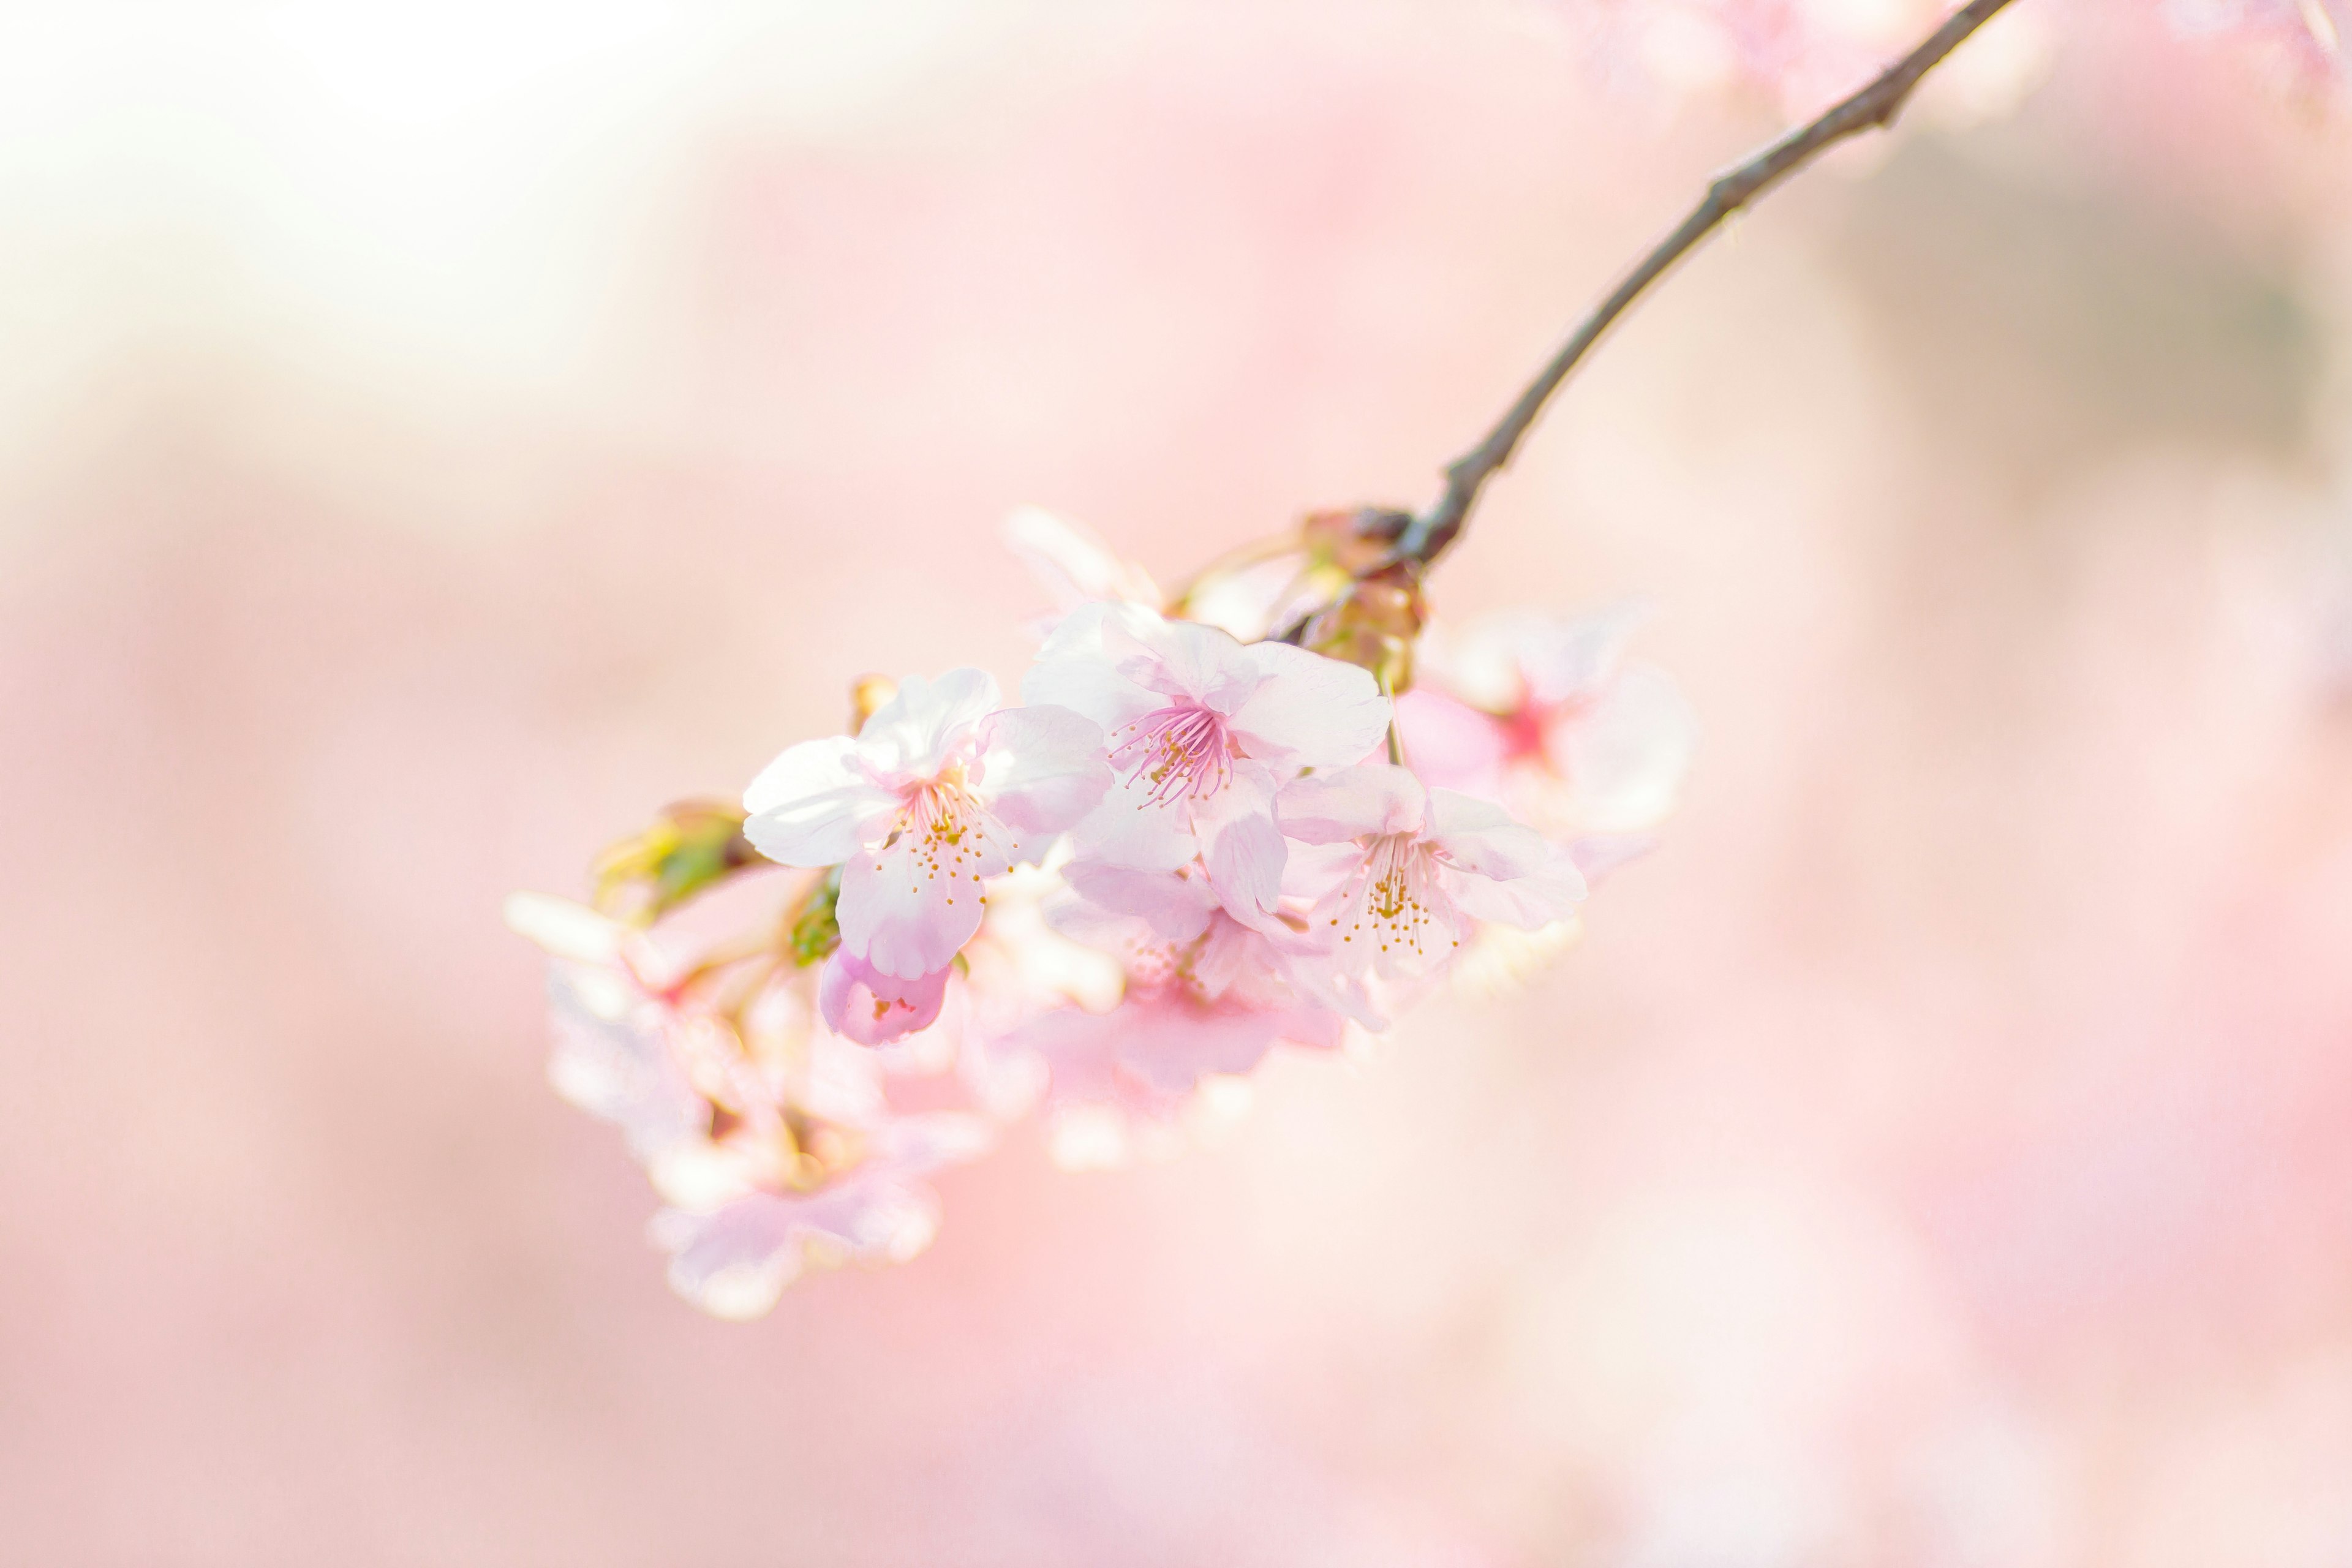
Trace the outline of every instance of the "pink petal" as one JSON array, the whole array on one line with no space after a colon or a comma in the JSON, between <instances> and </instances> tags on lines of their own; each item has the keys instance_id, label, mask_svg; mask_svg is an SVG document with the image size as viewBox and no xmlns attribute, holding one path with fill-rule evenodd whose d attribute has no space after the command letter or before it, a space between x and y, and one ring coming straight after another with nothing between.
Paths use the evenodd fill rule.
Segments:
<instances>
[{"instance_id":1,"label":"pink petal","mask_svg":"<svg viewBox=\"0 0 2352 1568\"><path fill-rule=\"evenodd\" d=\"M1437 877L1447 896L1464 912L1478 919L1526 930L1536 930L1573 914L1585 891L1583 879L1562 851L1557 864L1546 869L1505 880L1493 879L1449 867L1440 867Z\"/></svg>"},{"instance_id":2,"label":"pink petal","mask_svg":"<svg viewBox=\"0 0 2352 1568\"><path fill-rule=\"evenodd\" d=\"M1453 867L1486 878L1507 879L1555 869L1563 862L1563 851L1536 831L1513 819L1506 810L1493 803L1447 789L1431 791L1427 836L1430 842Z\"/></svg>"},{"instance_id":3,"label":"pink petal","mask_svg":"<svg viewBox=\"0 0 2352 1568\"><path fill-rule=\"evenodd\" d=\"M1157 937L1172 942L1188 942L1202 933L1218 904L1214 893L1198 879L1177 876L1171 871L1139 870L1074 858L1063 870L1071 890L1097 910L1145 923ZM1099 945L1110 935L1075 910L1056 916L1053 925L1076 940Z\"/></svg>"},{"instance_id":4,"label":"pink petal","mask_svg":"<svg viewBox=\"0 0 2352 1568\"><path fill-rule=\"evenodd\" d=\"M1000 710L990 717L982 729L980 763L974 777L995 816L1028 837L1018 858L1034 860L1043 854L1048 838L1074 826L1100 802L1113 782L1110 767L1103 755L1103 732L1097 724L1069 710L1047 705Z\"/></svg>"},{"instance_id":5,"label":"pink petal","mask_svg":"<svg viewBox=\"0 0 2352 1568\"><path fill-rule=\"evenodd\" d=\"M1256 687L1230 716L1229 728L1250 755L1295 767L1332 768L1361 762L1381 742L1391 717L1391 703L1369 670L1279 642L1250 644L1244 652L1261 678Z\"/></svg>"},{"instance_id":6,"label":"pink petal","mask_svg":"<svg viewBox=\"0 0 2352 1568\"><path fill-rule=\"evenodd\" d=\"M1367 763L1305 776L1285 786L1276 801L1276 817L1284 834L1309 844L1328 844L1369 835L1418 830L1427 800L1423 785L1407 770L1386 763Z\"/></svg>"},{"instance_id":7,"label":"pink petal","mask_svg":"<svg viewBox=\"0 0 2352 1568\"><path fill-rule=\"evenodd\" d=\"M950 850L929 849L925 837L911 827L902 828L893 845L857 856L845 865L836 911L843 948L885 974L913 981L945 968L979 928L983 913L983 879L1009 869L1010 861L982 822L969 827L963 842Z\"/></svg>"},{"instance_id":8,"label":"pink petal","mask_svg":"<svg viewBox=\"0 0 2352 1568\"><path fill-rule=\"evenodd\" d=\"M1285 837L1267 816L1252 814L1227 824L1206 846L1203 858L1212 885L1228 908L1261 914L1271 911L1278 905L1286 855Z\"/></svg>"},{"instance_id":9,"label":"pink petal","mask_svg":"<svg viewBox=\"0 0 2352 1568\"><path fill-rule=\"evenodd\" d=\"M886 974L844 948L830 956L821 973L818 994L820 1014L834 1033L866 1046L879 1045L929 1026L939 1016L952 965L910 981Z\"/></svg>"},{"instance_id":10,"label":"pink petal","mask_svg":"<svg viewBox=\"0 0 2352 1568\"><path fill-rule=\"evenodd\" d=\"M1654 826L1673 808L1696 742L1696 721L1672 679L1652 666L1626 667L1593 706L1567 714L1546 730L1546 752L1574 790L1578 820L1595 831L1624 831Z\"/></svg>"},{"instance_id":11,"label":"pink petal","mask_svg":"<svg viewBox=\"0 0 2352 1568\"><path fill-rule=\"evenodd\" d=\"M1031 505L1015 509L1003 529L1008 545L1061 609L1067 610L1094 600L1123 600L1156 605L1161 601L1159 590L1143 568L1120 559L1101 539L1087 528Z\"/></svg>"},{"instance_id":12,"label":"pink petal","mask_svg":"<svg viewBox=\"0 0 2352 1568\"><path fill-rule=\"evenodd\" d=\"M1503 786L1501 772L1508 748L1508 735L1503 724L1489 714L1435 689L1419 688L1396 699L1396 714L1408 764L1427 784L1499 799Z\"/></svg>"}]
</instances>

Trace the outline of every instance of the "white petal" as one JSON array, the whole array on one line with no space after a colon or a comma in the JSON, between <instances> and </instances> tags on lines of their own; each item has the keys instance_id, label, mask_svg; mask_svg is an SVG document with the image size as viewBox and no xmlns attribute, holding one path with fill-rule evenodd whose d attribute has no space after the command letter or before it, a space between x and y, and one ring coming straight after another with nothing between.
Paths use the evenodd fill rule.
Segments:
<instances>
[{"instance_id":1,"label":"white petal","mask_svg":"<svg viewBox=\"0 0 2352 1568\"><path fill-rule=\"evenodd\" d=\"M550 1082L561 1097L580 1109L620 1126L632 1156L649 1163L680 1145L702 1140L709 1125L709 1104L694 1089L673 1054L658 1019L642 1003L615 1009L592 993L604 977L604 971L562 963L551 967L549 988L555 1045L547 1067Z\"/></svg>"},{"instance_id":2,"label":"white petal","mask_svg":"<svg viewBox=\"0 0 2352 1568\"><path fill-rule=\"evenodd\" d=\"M862 835L873 818L896 805L896 796L876 784L856 761L857 742L845 736L804 742L787 750L758 775L745 793L746 837L763 856L785 865L812 868L836 865L859 850Z\"/></svg>"},{"instance_id":3,"label":"white petal","mask_svg":"<svg viewBox=\"0 0 2352 1568\"><path fill-rule=\"evenodd\" d=\"M1431 791L1427 838L1447 862L1461 869L1486 878L1507 879L1565 868L1573 876L1573 865L1560 848L1493 803L1447 789Z\"/></svg>"},{"instance_id":4,"label":"white petal","mask_svg":"<svg viewBox=\"0 0 2352 1568\"><path fill-rule=\"evenodd\" d=\"M1297 767L1332 768L1361 762L1382 740L1391 717L1391 703L1369 670L1280 642L1249 644L1244 652L1262 677L1257 687L1230 716L1229 730L1253 756Z\"/></svg>"},{"instance_id":5,"label":"white petal","mask_svg":"<svg viewBox=\"0 0 2352 1568\"><path fill-rule=\"evenodd\" d=\"M1136 621L1128 628L1146 651L1122 662L1122 671L1139 684L1168 696L1192 699L1222 713L1230 713L1248 699L1264 679L1253 656L1253 645L1244 645L1225 630L1188 621L1171 621L1155 616L1152 625Z\"/></svg>"},{"instance_id":6,"label":"white petal","mask_svg":"<svg viewBox=\"0 0 2352 1568\"><path fill-rule=\"evenodd\" d=\"M959 668L931 680L913 675L899 682L893 699L869 717L857 736L858 752L869 769L886 775L898 773L928 778L961 754L964 742L987 715L1000 705L1001 693L994 677L977 668Z\"/></svg>"},{"instance_id":7,"label":"white petal","mask_svg":"<svg viewBox=\"0 0 2352 1568\"><path fill-rule=\"evenodd\" d=\"M668 1281L679 1295L711 1315L732 1321L749 1321L765 1315L803 1268L804 1249L797 1202L772 1194L760 1194L743 1197L704 1215L669 1209L657 1215L648 1228L653 1244L671 1253Z\"/></svg>"},{"instance_id":8,"label":"white petal","mask_svg":"<svg viewBox=\"0 0 2352 1568\"><path fill-rule=\"evenodd\" d=\"M1440 867L1437 876L1446 893L1461 910L1475 918L1532 931L1570 916L1585 892L1582 878L1563 856L1552 868L1507 880L1493 879L1451 867Z\"/></svg>"},{"instance_id":9,"label":"white petal","mask_svg":"<svg viewBox=\"0 0 2352 1568\"><path fill-rule=\"evenodd\" d=\"M1121 560L1098 536L1078 524L1033 506L1022 506L1008 517L1003 531L1009 546L1061 609L1067 610L1094 600L1124 600L1158 606L1162 597L1148 574L1138 564Z\"/></svg>"},{"instance_id":10,"label":"white petal","mask_svg":"<svg viewBox=\"0 0 2352 1568\"><path fill-rule=\"evenodd\" d=\"M1085 605L1062 619L1049 635L1022 682L1022 699L1025 704L1061 707L1079 714L1108 731L1163 704L1160 698L1121 673L1121 662L1138 648L1134 627L1156 618L1134 605L1112 603Z\"/></svg>"},{"instance_id":11,"label":"white petal","mask_svg":"<svg viewBox=\"0 0 2352 1568\"><path fill-rule=\"evenodd\" d=\"M1417 830L1422 822L1426 798L1423 786L1407 770L1386 763L1368 763L1301 777L1285 786L1276 799L1276 816L1285 835L1309 844L1327 844L1370 834Z\"/></svg>"},{"instance_id":12,"label":"white petal","mask_svg":"<svg viewBox=\"0 0 2352 1568\"><path fill-rule=\"evenodd\" d=\"M572 900L530 892L515 892L506 900L502 911L506 925L552 956L591 964L610 962L617 957L632 929Z\"/></svg>"},{"instance_id":13,"label":"white petal","mask_svg":"<svg viewBox=\"0 0 2352 1568\"><path fill-rule=\"evenodd\" d=\"M1011 827L1039 840L1071 827L1099 803L1112 784L1112 772L1103 754L1103 732L1097 723L1066 708L1041 705L1000 710L988 720L982 732L980 767L974 779L994 815Z\"/></svg>"},{"instance_id":14,"label":"white petal","mask_svg":"<svg viewBox=\"0 0 2352 1568\"><path fill-rule=\"evenodd\" d=\"M1152 781L1139 769L1108 791L1097 806L1078 823L1071 835L1076 856L1082 860L1127 869L1173 872L1193 860L1199 848L1184 801L1154 798Z\"/></svg>"}]
</instances>

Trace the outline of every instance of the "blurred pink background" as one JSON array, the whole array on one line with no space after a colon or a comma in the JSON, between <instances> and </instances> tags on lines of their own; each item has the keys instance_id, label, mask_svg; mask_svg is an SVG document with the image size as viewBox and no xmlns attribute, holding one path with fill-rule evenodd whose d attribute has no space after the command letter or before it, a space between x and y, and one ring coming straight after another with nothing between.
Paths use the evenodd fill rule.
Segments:
<instances>
[{"instance_id":1,"label":"blurred pink background","mask_svg":"<svg viewBox=\"0 0 2352 1568\"><path fill-rule=\"evenodd\" d=\"M1423 1011L1370 1063L1280 1062L1222 1145L1114 1175L1054 1173L1031 1134L944 1184L946 1229L913 1266L810 1279L755 1326L708 1321L670 1295L641 1230L656 1202L612 1135L547 1090L540 960L497 919L508 889L578 889L589 855L673 797L733 791L784 743L837 725L850 676L979 662L1016 676L1037 598L995 539L1016 501L1082 517L1165 577L1318 504L1422 501L1584 303L1778 112L1733 97L1669 100L1584 58L1560 3L804 2L783 6L22 7L0 26L0 1559L36 1563L2187 1565L2352 1563L2352 144L2342 116L2157 33L2135 4L2048 5L2038 91L1989 121L1938 87L1897 139L1843 156L1741 222L1639 312L1564 396L1435 584L1441 610L1653 600L1643 651L1675 670L1703 718L1701 757L1663 849L1601 889L1583 946L1523 997Z\"/></svg>"}]
</instances>

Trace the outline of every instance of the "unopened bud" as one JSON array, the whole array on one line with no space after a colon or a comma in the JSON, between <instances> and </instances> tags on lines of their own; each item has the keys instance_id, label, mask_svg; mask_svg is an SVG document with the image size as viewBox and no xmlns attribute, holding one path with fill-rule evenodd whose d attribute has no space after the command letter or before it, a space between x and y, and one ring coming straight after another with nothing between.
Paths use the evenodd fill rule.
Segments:
<instances>
[{"instance_id":1,"label":"unopened bud","mask_svg":"<svg viewBox=\"0 0 2352 1568\"><path fill-rule=\"evenodd\" d=\"M1300 640L1302 647L1370 670L1388 692L1398 693L1408 689L1412 682L1413 647L1427 619L1427 605L1417 571L1408 564L1398 564L1353 581L1332 604L1310 619Z\"/></svg>"},{"instance_id":2,"label":"unopened bud","mask_svg":"<svg viewBox=\"0 0 2352 1568\"><path fill-rule=\"evenodd\" d=\"M855 734L861 731L865 723L876 711L894 699L898 686L892 678L878 674L867 674L857 678L851 685L851 721L848 732Z\"/></svg>"}]
</instances>

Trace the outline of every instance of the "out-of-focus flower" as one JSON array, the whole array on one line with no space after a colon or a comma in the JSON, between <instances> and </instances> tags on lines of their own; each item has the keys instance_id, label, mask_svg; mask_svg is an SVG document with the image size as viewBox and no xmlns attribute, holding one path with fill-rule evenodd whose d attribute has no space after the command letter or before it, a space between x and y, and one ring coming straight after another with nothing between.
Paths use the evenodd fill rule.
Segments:
<instances>
[{"instance_id":1,"label":"out-of-focus flower","mask_svg":"<svg viewBox=\"0 0 2352 1568\"><path fill-rule=\"evenodd\" d=\"M1675 95L1740 90L1766 95L1790 118L1808 118L1860 88L1929 36L1954 7L1945 0L1590 0L1559 9L1579 28L1603 68ZM1974 119L2008 111L2042 78L2053 53L2053 30L2042 18L2012 8L1938 70L1937 89L1947 110Z\"/></svg>"},{"instance_id":2,"label":"out-of-focus flower","mask_svg":"<svg viewBox=\"0 0 2352 1568\"><path fill-rule=\"evenodd\" d=\"M1491 803L1447 789L1428 790L1403 767L1373 763L1301 779L1284 788L1276 810L1284 833L1307 844L1334 847L1332 883L1308 919L1309 931L1337 934L1321 959L1341 973L1374 973L1385 978L1412 980L1452 960L1474 918L1533 931L1572 915L1586 889L1568 853Z\"/></svg>"},{"instance_id":3,"label":"out-of-focus flower","mask_svg":"<svg viewBox=\"0 0 2352 1568\"><path fill-rule=\"evenodd\" d=\"M1055 930L1120 960L1124 983L1118 1003L1108 1008L1070 1005L1045 1012L1007 1035L994 1048L1008 1060L1035 1062L1046 1079L1050 1143L1059 1160L1084 1165L1117 1163L1134 1152L1171 1150L1181 1142L1181 1123L1202 1111L1201 1096L1215 1093L1212 1080L1247 1075L1279 1042L1328 1050L1343 1043L1348 1020L1293 985L1291 959L1310 945L1295 937L1290 946L1232 919L1196 873L1129 873L1122 884L1151 880L1163 885L1139 900L1154 910L1150 920L1108 909L1085 897L1083 881L1051 911Z\"/></svg>"},{"instance_id":4,"label":"out-of-focus flower","mask_svg":"<svg viewBox=\"0 0 2352 1568\"><path fill-rule=\"evenodd\" d=\"M1052 837L1097 804L1110 782L1097 726L1067 710L1038 706L1000 710L996 681L980 669L958 669L934 682L909 677L854 737L834 737L793 746L761 773L746 792L747 835L762 854L787 866L844 868L835 912L843 948L883 974L913 981L942 970L980 927L985 880L1044 853Z\"/></svg>"},{"instance_id":5,"label":"out-of-focus flower","mask_svg":"<svg viewBox=\"0 0 2352 1568\"><path fill-rule=\"evenodd\" d=\"M950 1112L901 1118L884 1124L868 1138L849 1173L810 1192L755 1192L703 1212L673 1208L656 1215L648 1231L655 1244L670 1254L668 1281L680 1295L713 1316L740 1321L761 1317L773 1308L785 1288L810 1268L906 1262L925 1250L938 1232L938 1196L921 1178L942 1166L970 1161L991 1148L994 1136L984 1120Z\"/></svg>"},{"instance_id":6,"label":"out-of-focus flower","mask_svg":"<svg viewBox=\"0 0 2352 1568\"><path fill-rule=\"evenodd\" d=\"M2274 77L2311 84L2345 79L2342 13L2331 0L2165 0L2164 15L2177 31L2191 37L2230 38L2252 50L2260 65Z\"/></svg>"},{"instance_id":7,"label":"out-of-focus flower","mask_svg":"<svg viewBox=\"0 0 2352 1568\"><path fill-rule=\"evenodd\" d=\"M1023 506L1009 515L1003 529L1006 543L1047 593L1056 612L1066 613L1097 600L1130 603L1158 611L1164 602L1160 590L1144 567L1123 559L1089 529L1034 506Z\"/></svg>"},{"instance_id":8,"label":"out-of-focus flower","mask_svg":"<svg viewBox=\"0 0 2352 1568\"><path fill-rule=\"evenodd\" d=\"M1398 719L1410 764L1430 783L1495 801L1548 835L1567 839L1638 834L1660 823L1675 805L1695 742L1696 725L1675 683L1662 670L1623 657L1643 612L1627 606L1574 619L1529 613L1495 617L1474 625L1456 641L1432 640L1423 658L1423 685L1398 700ZM1595 862L1612 854L1609 844L1593 845Z\"/></svg>"},{"instance_id":9,"label":"out-of-focus flower","mask_svg":"<svg viewBox=\"0 0 2352 1568\"><path fill-rule=\"evenodd\" d=\"M1279 896L1286 847L1271 814L1276 790L1302 768L1339 766L1360 760L1378 743L1390 720L1390 703L1364 670L1280 643L1244 644L1216 628L1168 620L1135 605L1099 604L1076 610L1050 637L1023 682L1026 700L1074 710L1102 727L1116 783L1072 834L1080 863L1146 871L1174 871L1200 858L1217 893L1235 910L1255 914L1271 910Z\"/></svg>"}]
</instances>

